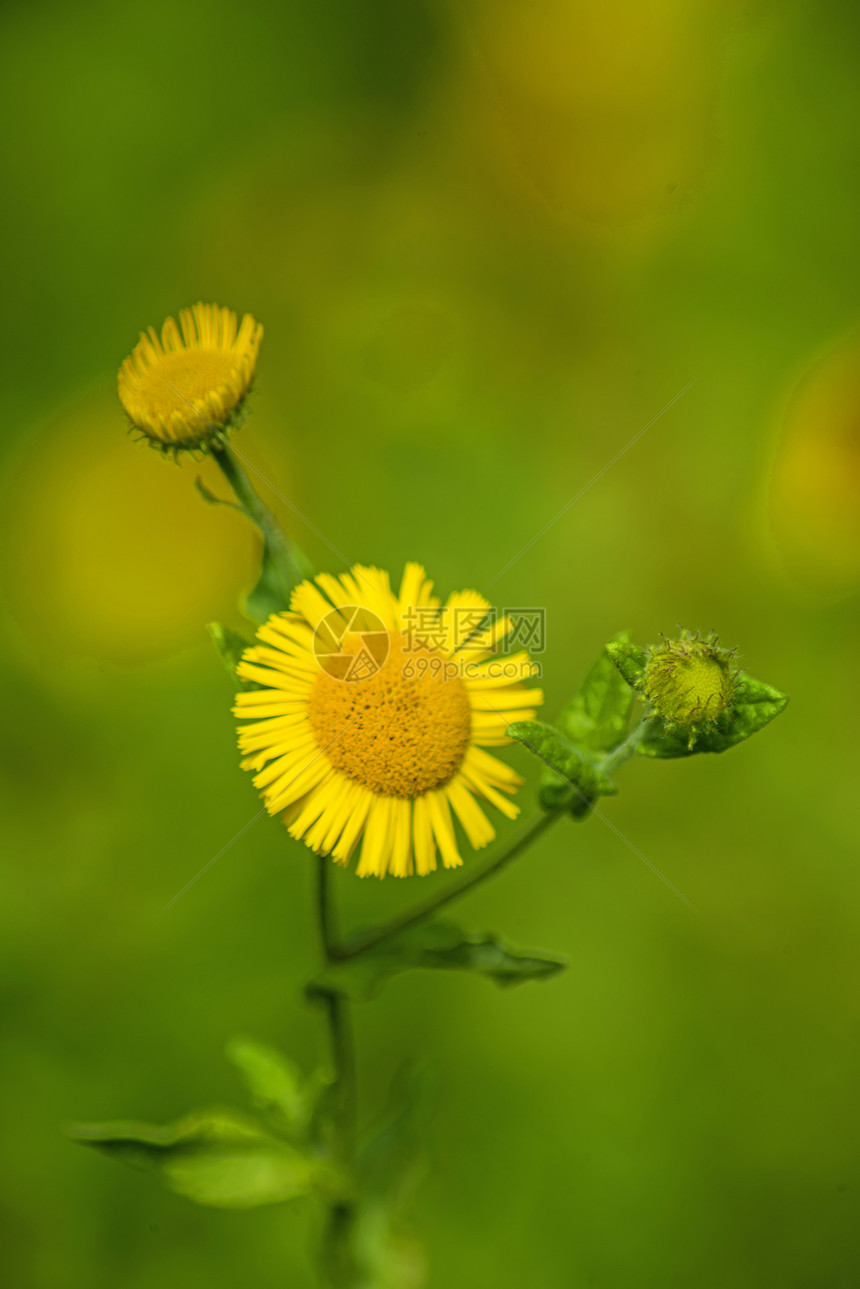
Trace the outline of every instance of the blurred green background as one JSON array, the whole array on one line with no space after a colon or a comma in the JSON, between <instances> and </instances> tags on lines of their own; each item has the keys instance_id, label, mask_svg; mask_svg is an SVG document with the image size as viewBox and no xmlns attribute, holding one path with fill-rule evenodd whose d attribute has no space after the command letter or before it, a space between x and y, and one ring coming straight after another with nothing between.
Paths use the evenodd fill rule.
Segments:
<instances>
[{"instance_id":1,"label":"blurred green background","mask_svg":"<svg viewBox=\"0 0 860 1289\"><path fill-rule=\"evenodd\" d=\"M699 910L693 914L600 819L559 828L509 872L462 904L466 924L570 955L566 975L510 993L456 974L401 976L357 1015L362 1103L374 1114L402 1057L427 1056L437 1071L439 1106L416 1221L428 1245L430 1287L854 1287L860 1273L858 1076L857 592L860 587L860 259L860 13L852 3L524 0L319 0L4 5L0 18L4 410L2 507L5 857L2 896L5 1283L37 1289L311 1285L304 1210L204 1211L62 1137L64 1121L132 1116L158 1121L241 1095L222 1048L238 1030L282 1046L310 1068L325 1037L300 992L318 952L308 914L310 855L267 819L254 824L169 910L163 907L254 816L259 804L235 754L230 685L202 630L212 618L242 625L234 604L255 567L254 533L234 512L201 504L191 460L175 467L127 438L114 375L141 328L200 298L251 311L267 329L243 452L347 558L399 568L420 559L442 589L486 588L498 604L546 606L548 646L543 662L550 718L609 635L626 625L643 643L680 622L740 645L746 667L793 695L787 714L757 739L722 757L629 765L607 817ZM360 883L347 872L336 883L349 923L367 922L446 881ZM266 496L322 568L340 569L330 549L270 492ZM588 484L688 382L696 382L585 492ZM578 494L583 493L497 581L497 573Z\"/></svg>"}]
</instances>

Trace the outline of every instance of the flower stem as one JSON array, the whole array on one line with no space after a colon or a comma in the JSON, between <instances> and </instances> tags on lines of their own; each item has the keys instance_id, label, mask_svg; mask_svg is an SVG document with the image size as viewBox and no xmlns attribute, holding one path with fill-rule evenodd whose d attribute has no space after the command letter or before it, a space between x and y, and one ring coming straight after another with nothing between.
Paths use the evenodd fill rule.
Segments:
<instances>
[{"instance_id":1,"label":"flower stem","mask_svg":"<svg viewBox=\"0 0 860 1289\"><path fill-rule=\"evenodd\" d=\"M356 1098L355 1058L351 1016L348 1001L332 991L324 996L335 1077L336 1110L334 1123L335 1133L334 1147L340 1164L348 1171L352 1166L355 1150ZM332 1289L352 1289L355 1269L352 1248L354 1205L348 1200L333 1200L329 1207L323 1246L323 1271ZM332 862L328 856L320 855L317 859L317 913L324 957L327 966L340 955L340 936L331 887Z\"/></svg>"},{"instance_id":2,"label":"flower stem","mask_svg":"<svg viewBox=\"0 0 860 1289\"><path fill-rule=\"evenodd\" d=\"M297 544L286 536L273 512L261 499L234 451L223 437L212 444L209 451L230 485L242 510L259 530L279 582L279 587L285 606L289 603L290 594L295 586L313 573L311 565Z\"/></svg>"},{"instance_id":3,"label":"flower stem","mask_svg":"<svg viewBox=\"0 0 860 1289\"><path fill-rule=\"evenodd\" d=\"M465 875L442 892L409 911L361 937L354 939L347 945L335 951L333 956L341 961L355 957L376 946L383 941L430 916L443 906L459 898L471 889L498 873L522 853L566 811L566 804L537 817L515 838L483 866Z\"/></svg>"},{"instance_id":4,"label":"flower stem","mask_svg":"<svg viewBox=\"0 0 860 1289\"><path fill-rule=\"evenodd\" d=\"M377 928L351 940L347 945L333 944L330 956L339 961L351 959L375 947L392 936L435 914L438 910L504 869L511 862L518 857L560 818L567 813L571 802L582 795L574 784L569 784L571 791L568 798L534 820L515 838L481 867L462 877L439 894ZM645 731L647 718L643 718L634 728L623 742L601 759L601 769L609 775L636 753Z\"/></svg>"},{"instance_id":5,"label":"flower stem","mask_svg":"<svg viewBox=\"0 0 860 1289\"><path fill-rule=\"evenodd\" d=\"M635 754L646 731L649 712L647 712L629 734L626 739L604 757L600 767L603 773L610 775Z\"/></svg>"}]
</instances>

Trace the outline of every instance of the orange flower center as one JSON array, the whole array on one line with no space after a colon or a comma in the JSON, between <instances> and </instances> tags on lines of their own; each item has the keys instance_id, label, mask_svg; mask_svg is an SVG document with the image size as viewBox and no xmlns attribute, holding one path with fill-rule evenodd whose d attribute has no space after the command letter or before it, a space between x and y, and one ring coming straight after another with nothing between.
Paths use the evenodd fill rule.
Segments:
<instances>
[{"instance_id":1,"label":"orange flower center","mask_svg":"<svg viewBox=\"0 0 860 1289\"><path fill-rule=\"evenodd\" d=\"M393 634L385 663L366 679L345 682L322 670L314 682L309 701L309 720L317 742L335 769L380 795L411 799L446 783L460 766L468 745L471 727L471 703L455 664L436 651L427 649L404 650L401 636ZM355 647L345 640L344 653Z\"/></svg>"}]
</instances>

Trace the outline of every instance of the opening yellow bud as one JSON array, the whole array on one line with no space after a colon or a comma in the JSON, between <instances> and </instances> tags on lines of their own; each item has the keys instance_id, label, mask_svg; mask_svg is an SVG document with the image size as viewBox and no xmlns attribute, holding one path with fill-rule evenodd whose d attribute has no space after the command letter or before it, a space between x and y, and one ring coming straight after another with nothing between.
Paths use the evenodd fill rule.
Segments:
<instances>
[{"instance_id":1,"label":"opening yellow bud","mask_svg":"<svg viewBox=\"0 0 860 1289\"><path fill-rule=\"evenodd\" d=\"M226 308L198 303L193 308L180 311L180 327L171 317L165 321L160 338L151 327L121 367L118 378L119 398L130 420L155 446L165 451L204 449L222 432L240 408L253 379L263 328L247 313L239 326L236 315Z\"/></svg>"}]
</instances>

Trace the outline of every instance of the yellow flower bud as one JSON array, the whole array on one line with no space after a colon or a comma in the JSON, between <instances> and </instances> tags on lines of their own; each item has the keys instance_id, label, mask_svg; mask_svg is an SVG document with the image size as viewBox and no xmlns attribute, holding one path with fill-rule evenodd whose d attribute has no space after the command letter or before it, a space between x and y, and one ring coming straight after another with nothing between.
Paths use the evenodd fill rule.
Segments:
<instances>
[{"instance_id":1,"label":"yellow flower bud","mask_svg":"<svg viewBox=\"0 0 860 1289\"><path fill-rule=\"evenodd\" d=\"M171 317L165 321L160 338L152 327L144 334L130 356L123 362L118 379L119 398L132 424L141 431L152 444L164 451L204 450L235 422L253 378L263 328L247 313L239 326L235 313L215 305L196 304L192 309L180 310L180 327Z\"/></svg>"}]
</instances>

